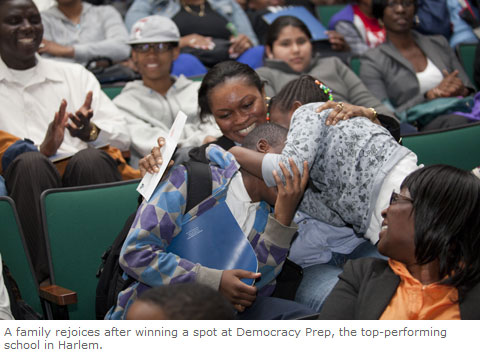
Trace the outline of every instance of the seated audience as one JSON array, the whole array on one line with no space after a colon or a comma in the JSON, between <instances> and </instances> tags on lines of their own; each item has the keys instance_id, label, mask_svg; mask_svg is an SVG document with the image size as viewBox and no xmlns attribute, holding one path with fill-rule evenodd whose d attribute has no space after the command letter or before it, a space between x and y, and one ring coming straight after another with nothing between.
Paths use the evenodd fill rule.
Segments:
<instances>
[{"instance_id":1,"label":"seated audience","mask_svg":"<svg viewBox=\"0 0 480 358\"><path fill-rule=\"evenodd\" d=\"M338 283L327 299L320 315L320 319L416 319L430 320L435 319L480 319L480 308L478 304L480 293L480 261L478 255L480 248L480 180L470 173L445 165L436 165L417 170L409 175L402 183L400 193L393 191L388 208L382 211L383 222L378 245L379 252L388 257L388 261L371 258L348 261Z\"/></svg>"},{"instance_id":2,"label":"seated audience","mask_svg":"<svg viewBox=\"0 0 480 358\"><path fill-rule=\"evenodd\" d=\"M180 37L178 29L173 21L166 17L154 15L140 20L133 26L128 44L132 45L132 59L143 79L127 83L123 90L113 101L116 105L125 115L132 142L132 159L131 164L135 166L140 158L150 153L151 148L155 146L157 137L161 136L166 137L178 112L183 111L188 117L186 124L179 142L180 147L198 146L221 135L220 131L212 118L200 122L198 115L198 107L197 98L201 81L192 81L181 75L177 77L170 74L173 61L179 56L179 49L178 44Z\"/></svg>"},{"instance_id":3,"label":"seated audience","mask_svg":"<svg viewBox=\"0 0 480 358\"><path fill-rule=\"evenodd\" d=\"M265 89L267 96L273 96L277 93L289 82L297 78L302 74L309 74L319 79L334 92L336 100L370 108L374 108L380 113L388 115L393 114L382 103L369 92L365 86L352 70L339 59L335 57L322 58L312 54L311 34L303 22L294 17L284 16L278 18L270 25L266 42L266 57L264 66L256 71L265 82ZM368 118L373 118L374 114L372 110Z\"/></svg>"},{"instance_id":4,"label":"seated audience","mask_svg":"<svg viewBox=\"0 0 480 358\"><path fill-rule=\"evenodd\" d=\"M0 255L0 320L12 320L14 319L12 313L10 309L10 303L8 293L4 283L3 274L1 254Z\"/></svg>"},{"instance_id":5,"label":"seated audience","mask_svg":"<svg viewBox=\"0 0 480 358\"><path fill-rule=\"evenodd\" d=\"M399 116L407 116L406 111L419 104L425 103L434 99L469 95L474 88L444 36L428 36L422 35L412 30L416 4L415 0L396 1L378 0L373 0L373 15L383 21L387 35L387 41L375 49L370 50L364 54L360 71L360 77L371 92L378 98L394 107ZM426 124L419 123L419 130L426 130L452 127L468 123L468 119L462 116L448 114L439 116Z\"/></svg>"},{"instance_id":6,"label":"seated audience","mask_svg":"<svg viewBox=\"0 0 480 358\"><path fill-rule=\"evenodd\" d=\"M330 127L325 121L332 110L316 109L321 103L310 103L329 100L328 91L323 84L318 85L311 76L303 76L286 85L278 95L273 98L269 109L272 121L290 128L285 146L281 154L256 152L238 146L230 149L242 168L264 180L269 187L276 184L271 172L278 169L279 163L287 164L287 158L292 158L297 165L306 161L310 169L310 183L298 208L297 219L305 225L299 229L299 237L292 246L290 257L305 267L304 275L296 296L296 300L318 311L323 301L337 280L336 276L343 262L330 261L334 253L350 254L354 257L376 255L376 248L364 240L368 239L375 245L381 228L381 211L387 204L392 189L398 189L403 178L417 168L417 158L414 153L398 144L386 129L365 117L369 110L361 107L353 107L353 118ZM302 220L311 220L307 224Z\"/></svg>"},{"instance_id":7,"label":"seated audience","mask_svg":"<svg viewBox=\"0 0 480 358\"><path fill-rule=\"evenodd\" d=\"M234 307L229 303L227 299L216 290L206 285L190 282L159 286L148 290L141 294L133 303L128 310L126 317L127 320L230 320L235 318Z\"/></svg>"},{"instance_id":8,"label":"seated audience","mask_svg":"<svg viewBox=\"0 0 480 358\"><path fill-rule=\"evenodd\" d=\"M109 5L95 6L81 0L57 0L57 4L41 13L44 29L43 40L38 51L45 57L80 63L84 65L93 59L101 57L116 62L127 59L129 55L129 48L126 44L128 35L121 16L116 9Z\"/></svg>"},{"instance_id":9,"label":"seated audience","mask_svg":"<svg viewBox=\"0 0 480 358\"><path fill-rule=\"evenodd\" d=\"M461 43L478 43L478 37L473 30L478 28L480 25L480 13L477 1L464 0L465 6L464 8L459 0L446 0L447 5L450 17L450 21L452 29L452 33L450 39L450 46L454 48ZM467 18L463 17L467 14ZM465 20L469 18L469 22Z\"/></svg>"},{"instance_id":10,"label":"seated audience","mask_svg":"<svg viewBox=\"0 0 480 358\"><path fill-rule=\"evenodd\" d=\"M357 0L352 4L348 5L343 9L332 17L329 23L329 29L337 32L342 35L349 47L351 52L358 55L363 53L369 49L374 48L385 41L385 30L379 24L377 19L373 17L371 4L372 0Z\"/></svg>"},{"instance_id":11,"label":"seated audience","mask_svg":"<svg viewBox=\"0 0 480 358\"><path fill-rule=\"evenodd\" d=\"M212 66L217 63L230 58L238 58L239 61L247 63L251 60L256 63L256 51L250 52L249 49L258 44L257 38L243 10L235 0L168 0L164 1L158 0L153 1L147 0L135 0L126 15L125 20L127 28L131 29L134 23L140 19L150 15L161 15L171 18L176 24L180 31L181 37L179 45L183 52L191 53L196 56L207 66Z\"/></svg>"},{"instance_id":12,"label":"seated audience","mask_svg":"<svg viewBox=\"0 0 480 358\"><path fill-rule=\"evenodd\" d=\"M273 299L266 300L274 290L276 277L280 271L287 255L296 227L292 222L295 209L302 195L308 180L308 170L305 163L303 169L305 173L302 177L292 161L294 176L287 175L286 185L282 184L276 174L278 192L267 188L264 182L241 169L233 156L216 145L210 145L205 152L212 172L212 196L185 213L188 178L184 165L180 165L171 169L166 179L158 185L149 201L144 201L138 209L136 218L123 246L120 256L120 265L127 275L136 281L118 295L117 304L107 314L108 319L123 319L129 307L140 293L151 287L182 282L198 282L217 290L240 312L244 311L244 318L260 318L257 316L251 317L250 310L257 311L259 303L268 317L285 316L285 307L276 306ZM258 258L258 273L238 269L226 270L218 270L189 261L171 252L167 254L167 249L181 231L183 224L215 205L224 201L250 242ZM261 138L267 138L266 130L270 139L258 150L277 151L282 147L285 140L286 130L279 126L265 125L257 128L249 134L254 138L243 141L253 149ZM254 286L243 283L241 278L257 279ZM271 206L275 203L275 212L271 213ZM287 174L285 166L281 169ZM292 301L289 306L296 307Z\"/></svg>"},{"instance_id":13,"label":"seated audience","mask_svg":"<svg viewBox=\"0 0 480 358\"><path fill-rule=\"evenodd\" d=\"M130 140L123 116L103 92L94 76L80 65L60 62L42 58L35 54L42 40L43 28L39 12L31 0L5 0L0 3L0 79L0 107L8 109L0 112L0 155L1 161L0 174L4 176L8 193L16 203L22 227L39 282L48 278L48 268L44 238L40 216L40 194L46 189L58 187L111 182L139 176L139 172L126 165L120 151L129 150ZM49 158L56 155L74 155L71 159L53 163ZM112 146L102 151L93 147L108 145Z\"/></svg>"}]
</instances>

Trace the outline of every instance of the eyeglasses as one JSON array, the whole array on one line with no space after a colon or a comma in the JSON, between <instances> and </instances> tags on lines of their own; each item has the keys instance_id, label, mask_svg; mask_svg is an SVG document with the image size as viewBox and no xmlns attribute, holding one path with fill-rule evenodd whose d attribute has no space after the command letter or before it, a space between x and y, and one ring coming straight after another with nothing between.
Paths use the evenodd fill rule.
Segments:
<instances>
[{"instance_id":1,"label":"eyeglasses","mask_svg":"<svg viewBox=\"0 0 480 358\"><path fill-rule=\"evenodd\" d=\"M144 53L149 52L152 48L154 52L158 52L161 53L166 52L173 48L175 46L171 43L147 43L143 44L136 44L132 46L133 50L137 52Z\"/></svg>"},{"instance_id":2,"label":"eyeglasses","mask_svg":"<svg viewBox=\"0 0 480 358\"><path fill-rule=\"evenodd\" d=\"M390 0L387 2L387 6L393 8L398 7L400 4L403 8L407 8L413 6L414 6L415 2L414 0Z\"/></svg>"},{"instance_id":3,"label":"eyeglasses","mask_svg":"<svg viewBox=\"0 0 480 358\"><path fill-rule=\"evenodd\" d=\"M413 203L413 199L403 195L395 192L396 191L393 191L390 200L390 205L397 203L400 201L407 201Z\"/></svg>"}]
</instances>

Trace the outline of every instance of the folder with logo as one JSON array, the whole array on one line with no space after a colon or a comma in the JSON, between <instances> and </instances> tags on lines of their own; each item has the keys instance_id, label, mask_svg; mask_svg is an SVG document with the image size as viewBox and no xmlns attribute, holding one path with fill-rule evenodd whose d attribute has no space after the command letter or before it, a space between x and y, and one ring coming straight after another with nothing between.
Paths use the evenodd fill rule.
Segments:
<instances>
[{"instance_id":1,"label":"folder with logo","mask_svg":"<svg viewBox=\"0 0 480 358\"><path fill-rule=\"evenodd\" d=\"M242 269L253 272L257 272L258 268L258 263L256 255L253 248L232 214L226 203L220 203L183 225L182 230L172 241L168 247L166 252L171 252L194 263L198 263L204 266L221 270ZM253 284L254 279L242 279L247 284Z\"/></svg>"}]
</instances>

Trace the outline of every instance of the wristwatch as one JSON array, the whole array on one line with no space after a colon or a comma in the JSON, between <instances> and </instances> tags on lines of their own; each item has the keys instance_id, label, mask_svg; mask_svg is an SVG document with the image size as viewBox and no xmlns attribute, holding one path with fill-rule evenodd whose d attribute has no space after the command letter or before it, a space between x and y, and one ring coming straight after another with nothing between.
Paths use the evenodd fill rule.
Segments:
<instances>
[{"instance_id":1,"label":"wristwatch","mask_svg":"<svg viewBox=\"0 0 480 358\"><path fill-rule=\"evenodd\" d=\"M92 127L90 132L88 141L94 141L98 138L99 132L99 131L98 127L94 124L92 122Z\"/></svg>"}]
</instances>

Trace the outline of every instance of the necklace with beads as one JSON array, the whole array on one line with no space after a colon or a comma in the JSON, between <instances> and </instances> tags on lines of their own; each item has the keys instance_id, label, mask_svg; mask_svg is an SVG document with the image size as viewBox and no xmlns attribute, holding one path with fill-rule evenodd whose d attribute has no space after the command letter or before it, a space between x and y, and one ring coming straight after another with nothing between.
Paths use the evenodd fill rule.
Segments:
<instances>
[{"instance_id":1,"label":"necklace with beads","mask_svg":"<svg viewBox=\"0 0 480 358\"><path fill-rule=\"evenodd\" d=\"M189 13L196 16L201 17L203 17L205 14L205 3L200 4L200 9L197 14L189 5L183 2L182 1L182 5L185 10Z\"/></svg>"}]
</instances>

